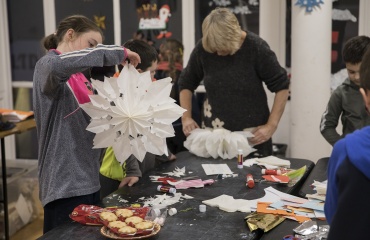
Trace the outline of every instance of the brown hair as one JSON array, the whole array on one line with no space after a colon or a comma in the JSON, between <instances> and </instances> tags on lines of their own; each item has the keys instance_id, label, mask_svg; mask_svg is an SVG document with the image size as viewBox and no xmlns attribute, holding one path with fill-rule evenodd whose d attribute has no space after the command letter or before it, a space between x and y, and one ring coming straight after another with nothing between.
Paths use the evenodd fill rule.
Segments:
<instances>
[{"instance_id":1,"label":"brown hair","mask_svg":"<svg viewBox=\"0 0 370 240\"><path fill-rule=\"evenodd\" d=\"M369 91L370 91L370 67L369 69L370 63L370 48L367 48L367 50L363 56L360 68L360 85L366 92Z\"/></svg>"},{"instance_id":2,"label":"brown hair","mask_svg":"<svg viewBox=\"0 0 370 240\"><path fill-rule=\"evenodd\" d=\"M169 68L168 74L172 79L172 81L176 81L177 77L176 71L177 71L176 67L176 63L183 65L183 53L184 49L183 44L179 41L175 39L166 39L161 45L159 49L161 58L161 61L167 61L169 65L168 64Z\"/></svg>"},{"instance_id":3,"label":"brown hair","mask_svg":"<svg viewBox=\"0 0 370 240\"><path fill-rule=\"evenodd\" d=\"M48 50L52 49L56 49L59 43L62 42L64 36L69 29L73 29L77 35L91 31L95 31L100 33L103 38L103 33L101 29L97 26L98 25L88 18L82 15L73 15L68 17L67 17L60 21L56 32L45 37L42 42L43 42L43 46Z\"/></svg>"}]
</instances>

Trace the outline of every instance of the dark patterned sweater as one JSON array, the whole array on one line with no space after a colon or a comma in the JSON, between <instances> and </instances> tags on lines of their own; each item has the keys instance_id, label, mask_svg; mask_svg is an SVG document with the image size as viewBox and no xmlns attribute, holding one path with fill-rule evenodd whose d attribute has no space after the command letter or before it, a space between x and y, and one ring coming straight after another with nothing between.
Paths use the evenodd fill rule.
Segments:
<instances>
[{"instance_id":1,"label":"dark patterned sweater","mask_svg":"<svg viewBox=\"0 0 370 240\"><path fill-rule=\"evenodd\" d=\"M265 41L252 32L247 32L247 35L241 47L234 55L222 56L218 56L217 53L209 53L204 50L201 41L198 42L191 55L187 67L182 71L179 81L180 90L187 89L194 91L203 79L204 81L209 106L202 113L205 127L210 127L221 126L226 129L233 131L239 131L247 128L254 127L265 124L268 120L270 112L268 107L267 98L263 85L264 82L271 92L277 92L281 90L289 88L289 81L285 69L280 66L274 53Z\"/></svg>"}]
</instances>

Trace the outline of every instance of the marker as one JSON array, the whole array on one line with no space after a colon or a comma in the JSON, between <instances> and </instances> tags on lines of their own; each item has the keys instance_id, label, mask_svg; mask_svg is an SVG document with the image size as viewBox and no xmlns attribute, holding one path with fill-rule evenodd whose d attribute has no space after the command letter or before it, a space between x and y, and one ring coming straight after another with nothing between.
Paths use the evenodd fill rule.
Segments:
<instances>
[{"instance_id":1,"label":"marker","mask_svg":"<svg viewBox=\"0 0 370 240\"><path fill-rule=\"evenodd\" d=\"M240 169L244 168L243 167L243 152L240 148L238 151L237 160L237 165L238 163L237 167Z\"/></svg>"},{"instance_id":2,"label":"marker","mask_svg":"<svg viewBox=\"0 0 370 240\"><path fill-rule=\"evenodd\" d=\"M253 176L251 174L247 174L246 179L246 186L250 187L248 188L253 188L255 184L254 181Z\"/></svg>"}]
</instances>

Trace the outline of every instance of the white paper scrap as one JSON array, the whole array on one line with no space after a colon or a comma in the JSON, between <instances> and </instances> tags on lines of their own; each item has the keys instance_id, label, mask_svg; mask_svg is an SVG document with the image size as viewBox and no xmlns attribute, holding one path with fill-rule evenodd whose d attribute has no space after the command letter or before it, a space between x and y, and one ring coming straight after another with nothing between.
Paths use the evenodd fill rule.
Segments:
<instances>
[{"instance_id":1,"label":"white paper scrap","mask_svg":"<svg viewBox=\"0 0 370 240\"><path fill-rule=\"evenodd\" d=\"M207 175L225 174L233 174L230 168L229 168L227 164L202 164L202 166L204 170Z\"/></svg>"},{"instance_id":2,"label":"white paper scrap","mask_svg":"<svg viewBox=\"0 0 370 240\"><path fill-rule=\"evenodd\" d=\"M23 223L26 224L30 221L33 211L32 206L24 197L22 194L20 194L16 203L16 207L15 205L16 210L20 217Z\"/></svg>"}]
</instances>

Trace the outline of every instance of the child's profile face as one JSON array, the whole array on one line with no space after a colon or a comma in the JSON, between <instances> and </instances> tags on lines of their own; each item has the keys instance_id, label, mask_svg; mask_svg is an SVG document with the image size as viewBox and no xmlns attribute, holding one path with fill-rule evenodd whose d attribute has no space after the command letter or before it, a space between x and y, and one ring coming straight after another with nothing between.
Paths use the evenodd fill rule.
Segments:
<instances>
[{"instance_id":1,"label":"child's profile face","mask_svg":"<svg viewBox=\"0 0 370 240\"><path fill-rule=\"evenodd\" d=\"M361 63L356 64L346 63L346 67L349 78L352 82L359 86L360 86L360 69Z\"/></svg>"},{"instance_id":2,"label":"child's profile face","mask_svg":"<svg viewBox=\"0 0 370 240\"><path fill-rule=\"evenodd\" d=\"M155 61L153 61L151 66L150 67L146 69L146 71L150 71L150 73L152 81L156 80L154 78L154 76L156 72L158 63L156 59Z\"/></svg>"}]
</instances>

